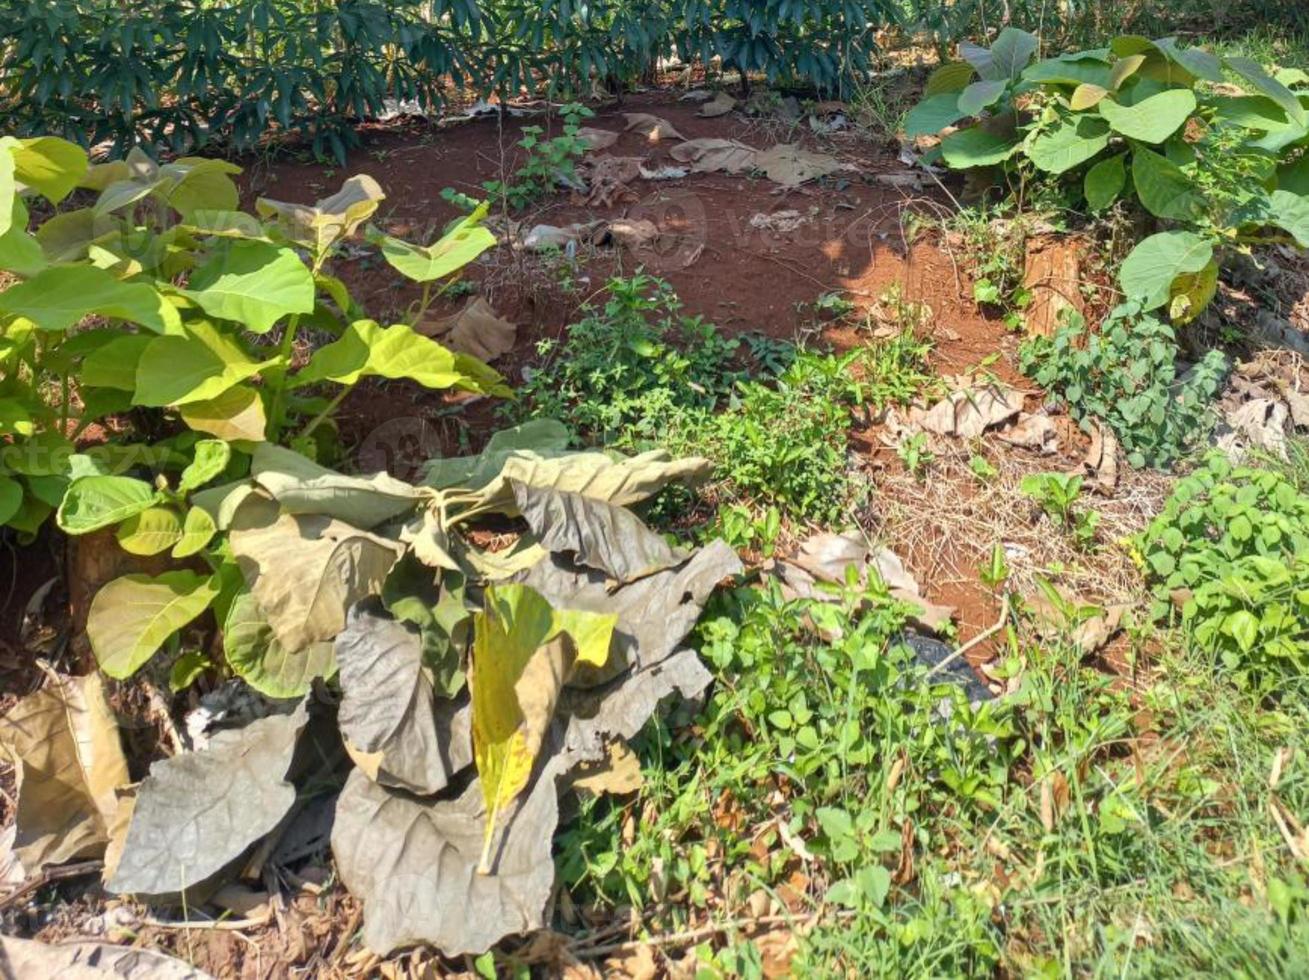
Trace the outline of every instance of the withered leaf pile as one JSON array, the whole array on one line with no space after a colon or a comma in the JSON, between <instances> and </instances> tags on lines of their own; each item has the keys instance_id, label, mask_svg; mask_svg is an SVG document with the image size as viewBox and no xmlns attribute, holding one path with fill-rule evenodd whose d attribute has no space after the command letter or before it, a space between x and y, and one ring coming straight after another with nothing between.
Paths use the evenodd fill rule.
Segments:
<instances>
[{"instance_id":1,"label":"withered leaf pile","mask_svg":"<svg viewBox=\"0 0 1309 980\"><path fill-rule=\"evenodd\" d=\"M227 663L269 706L255 721L216 731L202 748L163 759L130 792L118 731L97 676L53 680L0 720L0 744L15 760L19 775L17 855L29 873L50 863L107 855L106 889L158 903L197 903L262 860L308 805L335 799L330 845L342 883L363 902L365 943L378 954L425 941L452 955L482 952L508 935L543 927L554 874L551 846L568 777L631 755L626 745L667 698L701 696L711 677L685 642L715 586L742 571L737 555L721 541L690 552L672 545L631 510L670 484L704 479L709 463L655 452L633 457L567 450L568 434L557 422L537 421L497 434L479 456L431 461L417 486L386 476L348 477L273 445L256 449L249 479L209 491L203 503L226 531L240 574L217 601Z\"/></svg>"}]
</instances>

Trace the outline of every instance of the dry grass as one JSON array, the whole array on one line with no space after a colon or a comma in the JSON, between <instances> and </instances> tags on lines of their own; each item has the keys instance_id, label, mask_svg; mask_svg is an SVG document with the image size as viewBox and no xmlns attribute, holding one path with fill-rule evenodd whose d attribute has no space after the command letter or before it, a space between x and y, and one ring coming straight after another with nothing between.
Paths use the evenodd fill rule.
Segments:
<instances>
[{"instance_id":1,"label":"dry grass","mask_svg":"<svg viewBox=\"0 0 1309 980\"><path fill-rule=\"evenodd\" d=\"M969 452L955 449L941 453L921 478L900 471L888 473L877 480L877 536L910 563L927 592L934 595L977 581L977 569L988 564L995 544L1005 546L1012 588L1021 595L1034 595L1038 576L1064 587L1083 601L1101 603L1136 602L1144 597L1143 577L1119 541L1142 530L1163 505L1174 478L1154 471L1134 471L1124 466L1116 494L1111 499L1083 493L1079 506L1099 511L1101 515L1097 549L1085 553L1021 491L1021 482L1028 474L1073 469L1066 458L1039 457L987 439L985 456L998 473L983 480L969 468Z\"/></svg>"}]
</instances>

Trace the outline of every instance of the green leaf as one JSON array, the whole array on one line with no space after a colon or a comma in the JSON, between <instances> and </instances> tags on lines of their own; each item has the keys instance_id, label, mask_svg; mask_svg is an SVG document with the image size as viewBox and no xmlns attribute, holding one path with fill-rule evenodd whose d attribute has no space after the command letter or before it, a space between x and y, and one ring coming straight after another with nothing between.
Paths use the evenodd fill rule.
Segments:
<instances>
[{"instance_id":1,"label":"green leaf","mask_svg":"<svg viewBox=\"0 0 1309 980\"><path fill-rule=\"evenodd\" d=\"M237 384L255 375L274 361L257 362L248 357L236 343L206 321L195 321L180 329L177 333L153 339L143 353L137 367L134 404L155 407L210 402Z\"/></svg>"},{"instance_id":2,"label":"green leaf","mask_svg":"<svg viewBox=\"0 0 1309 980\"><path fill-rule=\"evenodd\" d=\"M1293 163L1281 165L1277 173L1277 188L1304 196L1309 196L1309 155L1303 155Z\"/></svg>"},{"instance_id":3,"label":"green leaf","mask_svg":"<svg viewBox=\"0 0 1309 980\"><path fill-rule=\"evenodd\" d=\"M470 215L458 223L433 245L425 247L416 245L374 231L368 238L379 246L386 261L401 274L414 281L427 283L449 276L471 262L484 252L496 245L494 233L481 226L489 205L484 203Z\"/></svg>"},{"instance_id":4,"label":"green leaf","mask_svg":"<svg viewBox=\"0 0 1309 980\"><path fill-rule=\"evenodd\" d=\"M101 670L112 678L125 679L133 675L170 637L205 611L219 592L218 577L204 576L188 570L166 572L155 578L145 575L130 575L118 578L100 589L92 602L87 621L87 634Z\"/></svg>"},{"instance_id":5,"label":"green leaf","mask_svg":"<svg viewBox=\"0 0 1309 980\"><path fill-rule=\"evenodd\" d=\"M24 278L31 278L47 268L49 264L43 249L35 237L26 231L29 217L28 211L21 198L15 196L12 201L11 227L0 235L0 269L11 271Z\"/></svg>"},{"instance_id":6,"label":"green leaf","mask_svg":"<svg viewBox=\"0 0 1309 980\"><path fill-rule=\"evenodd\" d=\"M21 483L11 477L0 475L0 525L6 524L20 512L23 506L24 492Z\"/></svg>"},{"instance_id":7,"label":"green leaf","mask_svg":"<svg viewBox=\"0 0 1309 980\"><path fill-rule=\"evenodd\" d=\"M949 166L958 169L995 165L1008 159L1021 147L1021 141L1012 129L988 125L984 123L951 134L942 140L941 147L943 155Z\"/></svg>"},{"instance_id":8,"label":"green leaf","mask_svg":"<svg viewBox=\"0 0 1309 980\"><path fill-rule=\"evenodd\" d=\"M921 136L934 136L944 129L967 117L968 113L959 108L959 97L957 92L945 92L930 96L909 111L904 122L906 138L911 140Z\"/></svg>"},{"instance_id":9,"label":"green leaf","mask_svg":"<svg viewBox=\"0 0 1309 980\"><path fill-rule=\"evenodd\" d=\"M1073 121L1067 121L1033 139L1027 150L1029 158L1036 167L1049 173L1061 174L1093 158L1107 146L1109 141L1109 128L1103 121L1089 116L1082 116Z\"/></svg>"},{"instance_id":10,"label":"green leaf","mask_svg":"<svg viewBox=\"0 0 1309 980\"><path fill-rule=\"evenodd\" d=\"M16 178L23 184L37 191L53 204L58 204L78 186L89 165L87 154L81 147L62 139L48 136L22 140L12 151Z\"/></svg>"},{"instance_id":11,"label":"green leaf","mask_svg":"<svg viewBox=\"0 0 1309 980\"><path fill-rule=\"evenodd\" d=\"M179 479L178 491L184 494L199 488L219 476L227 467L231 458L230 446L224 441L216 439L199 440L195 445L193 460L182 472Z\"/></svg>"},{"instance_id":12,"label":"green leaf","mask_svg":"<svg viewBox=\"0 0 1309 980\"><path fill-rule=\"evenodd\" d=\"M223 629L223 642L226 658L233 671L259 692L269 697L283 699L302 697L310 691L314 678L330 678L337 673L334 644L330 642L315 642L300 651L289 652L280 644L258 602L250 592L241 592L231 604Z\"/></svg>"},{"instance_id":13,"label":"green leaf","mask_svg":"<svg viewBox=\"0 0 1309 980\"><path fill-rule=\"evenodd\" d=\"M1194 184L1179 167L1163 156L1143 146L1135 146L1133 153L1132 175L1135 188L1142 205L1150 212L1159 217L1185 221L1194 219L1203 208L1203 197Z\"/></svg>"},{"instance_id":14,"label":"green leaf","mask_svg":"<svg viewBox=\"0 0 1309 980\"><path fill-rule=\"evenodd\" d=\"M63 266L49 268L30 279L0 292L0 313L22 316L33 321L42 330L65 331L90 314L126 320L146 327L158 333L178 329L180 321L176 308L149 284L122 282L103 270L90 266Z\"/></svg>"},{"instance_id":15,"label":"green leaf","mask_svg":"<svg viewBox=\"0 0 1309 980\"><path fill-rule=\"evenodd\" d=\"M145 349L156 338L150 335L126 334L115 338L87 354L83 360L80 375L81 382L88 386L106 388L129 392L135 391L137 367Z\"/></svg>"},{"instance_id":16,"label":"green leaf","mask_svg":"<svg viewBox=\"0 0 1309 980\"><path fill-rule=\"evenodd\" d=\"M155 503L157 496L155 489L149 484L133 478L120 476L93 475L79 478L72 481L58 510L56 519L60 528L71 535L79 535L117 524L147 509Z\"/></svg>"},{"instance_id":17,"label":"green leaf","mask_svg":"<svg viewBox=\"0 0 1309 980\"><path fill-rule=\"evenodd\" d=\"M1210 52L1200 47L1178 48L1176 39L1172 37L1164 37L1153 42L1155 49L1162 53L1169 61L1182 67L1194 77L1217 83L1224 82L1222 64L1217 57Z\"/></svg>"},{"instance_id":18,"label":"green leaf","mask_svg":"<svg viewBox=\"0 0 1309 980\"><path fill-rule=\"evenodd\" d=\"M929 99L940 94L959 93L965 89L976 73L972 65L959 61L944 64L936 68L929 77L924 90L924 98Z\"/></svg>"},{"instance_id":19,"label":"green leaf","mask_svg":"<svg viewBox=\"0 0 1309 980\"><path fill-rule=\"evenodd\" d=\"M1211 260L1200 272L1180 274L1173 282L1170 288L1169 305L1169 314L1174 323L1183 324L1193 321L1209 304L1216 293L1219 274L1219 268L1216 260Z\"/></svg>"},{"instance_id":20,"label":"green leaf","mask_svg":"<svg viewBox=\"0 0 1309 980\"><path fill-rule=\"evenodd\" d=\"M382 328L373 320L359 320L351 323L340 339L316 351L306 366L296 375L295 384L302 385L323 381L352 385L364 376L378 376L395 379L406 378L436 391L453 387L482 392L490 390L482 381L471 376L461 368L459 360L454 353L403 324ZM498 382L503 379L491 372Z\"/></svg>"},{"instance_id":21,"label":"green leaf","mask_svg":"<svg viewBox=\"0 0 1309 980\"><path fill-rule=\"evenodd\" d=\"M1022 74L1023 81L1033 83L1072 86L1090 85L1105 89L1111 88L1112 68L1106 61L1093 59L1074 61L1061 58L1041 60L1027 68Z\"/></svg>"},{"instance_id":22,"label":"green leaf","mask_svg":"<svg viewBox=\"0 0 1309 980\"><path fill-rule=\"evenodd\" d=\"M1152 235L1140 242L1127 257L1122 266L1119 278L1124 292L1129 299L1139 300L1146 311L1169 303L1173 283L1182 275L1201 272L1213 258L1213 246L1208 240L1195 233L1178 231L1171 231Z\"/></svg>"},{"instance_id":23,"label":"green leaf","mask_svg":"<svg viewBox=\"0 0 1309 980\"><path fill-rule=\"evenodd\" d=\"M1182 126L1197 107L1195 95L1188 89L1177 89L1163 92L1145 99L1137 104L1128 106L1111 99L1102 100L1098 106L1100 114L1116 132L1133 139L1152 144L1162 143Z\"/></svg>"},{"instance_id":24,"label":"green leaf","mask_svg":"<svg viewBox=\"0 0 1309 980\"><path fill-rule=\"evenodd\" d=\"M0 398L0 435L7 436L17 435L30 436L35 432L35 426L32 417L32 410L40 411L38 405L13 398Z\"/></svg>"},{"instance_id":25,"label":"green leaf","mask_svg":"<svg viewBox=\"0 0 1309 980\"><path fill-rule=\"evenodd\" d=\"M212 316L237 322L254 333L265 333L285 315L310 313L314 310L315 288L312 274L293 250L258 241L240 240L223 240L209 259L194 272L184 293Z\"/></svg>"},{"instance_id":26,"label":"green leaf","mask_svg":"<svg viewBox=\"0 0 1309 980\"><path fill-rule=\"evenodd\" d=\"M1309 197L1279 189L1272 192L1270 196L1270 205L1267 218L1270 224L1291 234L1301 248L1309 248Z\"/></svg>"},{"instance_id":27,"label":"green leaf","mask_svg":"<svg viewBox=\"0 0 1309 980\"><path fill-rule=\"evenodd\" d=\"M193 221L198 212L233 212L240 204L240 193L231 176L241 173L241 168L222 160L202 158L183 158L161 168L161 174L167 181L162 189L167 203L182 216L184 221Z\"/></svg>"},{"instance_id":28,"label":"green leaf","mask_svg":"<svg viewBox=\"0 0 1309 980\"><path fill-rule=\"evenodd\" d=\"M1088 170L1085 178L1084 189L1088 205L1092 211L1100 211L1111 205L1121 193L1126 183L1125 154L1118 154L1097 163Z\"/></svg>"},{"instance_id":29,"label":"green leaf","mask_svg":"<svg viewBox=\"0 0 1309 980\"><path fill-rule=\"evenodd\" d=\"M1289 121L1285 112L1272 100L1264 96L1227 96L1215 98L1214 103L1217 119L1254 131L1269 132L1284 130L1288 127Z\"/></svg>"},{"instance_id":30,"label":"green leaf","mask_svg":"<svg viewBox=\"0 0 1309 980\"><path fill-rule=\"evenodd\" d=\"M213 666L205 655L199 651L187 651L180 656L171 667L168 681L170 690L175 694L189 687L207 670Z\"/></svg>"},{"instance_id":31,"label":"green leaf","mask_svg":"<svg viewBox=\"0 0 1309 980\"><path fill-rule=\"evenodd\" d=\"M1007 89L1009 83L1005 80L976 81L964 89L958 100L958 108L968 116L977 116L986 108L996 103Z\"/></svg>"},{"instance_id":32,"label":"green leaf","mask_svg":"<svg viewBox=\"0 0 1309 980\"><path fill-rule=\"evenodd\" d=\"M1012 81L1018 79L1039 48L1039 41L1033 34L1011 27L1007 27L999 34L989 51L965 41L959 44L960 54L974 67L982 79Z\"/></svg>"},{"instance_id":33,"label":"green leaf","mask_svg":"<svg viewBox=\"0 0 1309 980\"><path fill-rule=\"evenodd\" d=\"M1309 114L1294 92L1268 74L1259 64L1248 58L1234 56L1223 59L1225 66L1251 85L1261 94L1272 100L1286 113L1290 121L1301 127L1309 125Z\"/></svg>"},{"instance_id":34,"label":"green leaf","mask_svg":"<svg viewBox=\"0 0 1309 980\"><path fill-rule=\"evenodd\" d=\"M9 137L0 143L0 235L6 234L12 226L15 205L18 199L14 157L12 150L17 141Z\"/></svg>"},{"instance_id":35,"label":"green leaf","mask_svg":"<svg viewBox=\"0 0 1309 980\"><path fill-rule=\"evenodd\" d=\"M182 537L182 518L172 507L152 506L126 519L117 529L116 536L119 545L130 554L147 556L159 554L173 547Z\"/></svg>"},{"instance_id":36,"label":"green leaf","mask_svg":"<svg viewBox=\"0 0 1309 980\"><path fill-rule=\"evenodd\" d=\"M1259 621L1252 613L1246 610L1239 610L1226 616L1221 625L1222 632L1234 639L1242 652L1249 653L1253 648L1258 638L1259 626Z\"/></svg>"},{"instance_id":37,"label":"green leaf","mask_svg":"<svg viewBox=\"0 0 1309 980\"><path fill-rule=\"evenodd\" d=\"M214 519L205 508L192 507L187 513L181 530L181 534L173 546L171 554L175 558L183 558L197 554L207 546L217 532L217 527Z\"/></svg>"}]
</instances>

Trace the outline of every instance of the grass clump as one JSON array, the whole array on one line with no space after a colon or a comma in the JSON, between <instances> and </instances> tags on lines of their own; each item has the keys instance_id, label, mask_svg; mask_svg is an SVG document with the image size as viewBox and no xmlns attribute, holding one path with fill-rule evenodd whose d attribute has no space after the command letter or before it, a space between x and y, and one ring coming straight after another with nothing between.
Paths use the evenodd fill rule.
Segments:
<instances>
[{"instance_id":1,"label":"grass clump","mask_svg":"<svg viewBox=\"0 0 1309 980\"><path fill-rule=\"evenodd\" d=\"M1112 311L1098 331L1089 331L1084 319L1074 312L1067 314L1053 338L1034 336L1021 347L1021 367L1040 385L1060 398L1077 421L1100 420L1115 432L1133 466L1167 466L1196 445L1212 427L1210 406L1226 375L1227 363L1220 351L1210 351L1187 376L1177 374L1178 345L1172 327L1133 304L1123 304Z\"/></svg>"},{"instance_id":2,"label":"grass clump","mask_svg":"<svg viewBox=\"0 0 1309 980\"><path fill-rule=\"evenodd\" d=\"M633 801L588 800L560 843L560 872L576 901L600 908L632 904L654 934L749 918L751 896L766 896L798 936L794 975L923 976L1094 976L1289 975L1309 954L1309 886L1278 822L1309 808L1308 707L1304 674L1291 677L1275 708L1250 689L1211 683L1212 659L1161 636L1166 654L1139 694L1085 663L1081 649L1067 637L1029 647L1024 628L1013 633L1001 667L1012 693L974 707L960 689L929 676L898 640L906 611L876 585L846 589L834 602L786 601L774 586L742 589L719 600L700 627L699 644L717 680L688 738L653 724L636 743L647 783ZM727 944L694 953L700 967L715 976L759 961L754 938L727 926Z\"/></svg>"},{"instance_id":3,"label":"grass clump","mask_svg":"<svg viewBox=\"0 0 1309 980\"><path fill-rule=\"evenodd\" d=\"M774 506L799 519L837 523L858 494L848 459L848 434L855 412L867 416L889 404L905 402L931 381L925 362L930 348L909 331L841 355L802 349L748 334L745 342L728 338L701 318L683 315L678 298L666 282L642 274L609 282L604 307L590 308L562 342L548 341L538 349L546 360L525 383L518 412L566 421L581 444L639 450L662 446L679 454L702 454L715 461L718 484L731 496L765 507Z\"/></svg>"}]
</instances>

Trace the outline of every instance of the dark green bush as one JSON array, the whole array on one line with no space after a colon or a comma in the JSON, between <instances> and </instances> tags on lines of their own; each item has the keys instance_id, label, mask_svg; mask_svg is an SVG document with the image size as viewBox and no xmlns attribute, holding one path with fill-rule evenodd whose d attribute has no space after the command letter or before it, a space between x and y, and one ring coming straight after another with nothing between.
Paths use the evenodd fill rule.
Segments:
<instances>
[{"instance_id":1,"label":"dark green bush","mask_svg":"<svg viewBox=\"0 0 1309 980\"><path fill-rule=\"evenodd\" d=\"M8 0L0 6L0 33L7 39L0 60L0 128L13 133L58 134L88 145L111 139L120 152L137 141L189 151L216 139L239 151L252 148L272 128L303 133L317 153L345 157L358 119L382 113L390 100L416 103L427 112L439 106L452 85L483 94L515 95L521 87L585 94L593 81L611 84L644 76L661 56L678 51L685 57L722 57L725 66L830 88L870 63L873 31L893 17L891 0L590 0L196 0Z\"/></svg>"}]
</instances>

